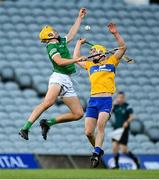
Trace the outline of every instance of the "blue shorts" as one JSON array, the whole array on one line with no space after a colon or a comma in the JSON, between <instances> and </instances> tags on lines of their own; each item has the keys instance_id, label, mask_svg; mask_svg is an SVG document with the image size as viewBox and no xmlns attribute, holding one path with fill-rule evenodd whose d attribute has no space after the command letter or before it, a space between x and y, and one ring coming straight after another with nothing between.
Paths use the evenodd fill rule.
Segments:
<instances>
[{"instance_id":1,"label":"blue shorts","mask_svg":"<svg viewBox=\"0 0 159 180\"><path fill-rule=\"evenodd\" d=\"M98 116L100 112L105 112L110 113L112 108L112 97L90 97L87 107L86 113L86 117L89 117L93 118L98 119Z\"/></svg>"}]
</instances>

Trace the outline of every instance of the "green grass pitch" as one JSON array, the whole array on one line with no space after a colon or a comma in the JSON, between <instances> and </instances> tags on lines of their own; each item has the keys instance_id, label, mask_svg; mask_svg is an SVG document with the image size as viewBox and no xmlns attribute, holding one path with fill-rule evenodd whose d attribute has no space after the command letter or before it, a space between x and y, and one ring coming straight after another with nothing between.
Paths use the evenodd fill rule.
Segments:
<instances>
[{"instance_id":1,"label":"green grass pitch","mask_svg":"<svg viewBox=\"0 0 159 180\"><path fill-rule=\"evenodd\" d=\"M159 171L155 170L117 170L97 169L50 169L30 170L17 170L13 169L15 170L0 170L0 179L135 179L133 178L140 179L158 179L159 177Z\"/></svg>"}]
</instances>

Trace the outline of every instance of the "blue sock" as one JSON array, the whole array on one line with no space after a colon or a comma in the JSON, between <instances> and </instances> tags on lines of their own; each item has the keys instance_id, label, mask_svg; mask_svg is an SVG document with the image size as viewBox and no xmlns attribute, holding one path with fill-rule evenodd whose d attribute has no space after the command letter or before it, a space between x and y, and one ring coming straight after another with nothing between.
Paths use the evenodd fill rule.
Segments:
<instances>
[{"instance_id":1,"label":"blue sock","mask_svg":"<svg viewBox=\"0 0 159 180\"><path fill-rule=\"evenodd\" d=\"M94 149L94 153L98 154L99 155L102 150L100 147L95 147Z\"/></svg>"}]
</instances>

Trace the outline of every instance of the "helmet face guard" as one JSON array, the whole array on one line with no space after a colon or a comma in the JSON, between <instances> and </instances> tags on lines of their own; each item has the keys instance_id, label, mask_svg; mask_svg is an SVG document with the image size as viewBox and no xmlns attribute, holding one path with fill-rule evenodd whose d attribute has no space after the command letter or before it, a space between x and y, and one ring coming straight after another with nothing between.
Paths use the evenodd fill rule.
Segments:
<instances>
[{"instance_id":1,"label":"helmet face guard","mask_svg":"<svg viewBox=\"0 0 159 180\"><path fill-rule=\"evenodd\" d=\"M54 39L59 41L60 40L60 36L59 35L56 39L55 37L46 39L41 40L41 42L45 43L47 41Z\"/></svg>"},{"instance_id":2,"label":"helmet face guard","mask_svg":"<svg viewBox=\"0 0 159 180\"><path fill-rule=\"evenodd\" d=\"M93 63L96 63L94 64L101 62L99 61L103 60L104 57L105 59L105 55L101 55L103 54L99 55L99 58L97 59L93 59Z\"/></svg>"},{"instance_id":3,"label":"helmet face guard","mask_svg":"<svg viewBox=\"0 0 159 180\"><path fill-rule=\"evenodd\" d=\"M98 57L94 57L93 63L94 62L95 63L99 63L102 58L105 57L106 52L107 52L105 47L101 45L96 45L92 46L89 53L92 55L99 54L99 56Z\"/></svg>"}]
</instances>

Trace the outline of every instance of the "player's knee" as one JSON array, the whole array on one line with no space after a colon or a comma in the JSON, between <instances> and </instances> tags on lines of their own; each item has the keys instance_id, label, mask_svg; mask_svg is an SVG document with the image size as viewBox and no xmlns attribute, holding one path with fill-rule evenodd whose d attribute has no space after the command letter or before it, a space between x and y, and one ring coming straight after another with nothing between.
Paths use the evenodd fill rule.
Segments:
<instances>
[{"instance_id":1,"label":"player's knee","mask_svg":"<svg viewBox=\"0 0 159 180\"><path fill-rule=\"evenodd\" d=\"M105 128L102 124L98 124L97 127L97 131L101 133L104 133L105 129Z\"/></svg>"},{"instance_id":2,"label":"player's knee","mask_svg":"<svg viewBox=\"0 0 159 180\"><path fill-rule=\"evenodd\" d=\"M82 118L84 114L83 110L78 110L78 111L74 113L74 116L75 120L78 120Z\"/></svg>"},{"instance_id":3,"label":"player's knee","mask_svg":"<svg viewBox=\"0 0 159 180\"><path fill-rule=\"evenodd\" d=\"M87 129L85 129L85 134L88 138L93 137L93 132L91 130Z\"/></svg>"},{"instance_id":4,"label":"player's knee","mask_svg":"<svg viewBox=\"0 0 159 180\"><path fill-rule=\"evenodd\" d=\"M54 102L50 100L45 101L47 100L43 101L42 104L45 109L46 109L53 105Z\"/></svg>"}]
</instances>

